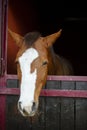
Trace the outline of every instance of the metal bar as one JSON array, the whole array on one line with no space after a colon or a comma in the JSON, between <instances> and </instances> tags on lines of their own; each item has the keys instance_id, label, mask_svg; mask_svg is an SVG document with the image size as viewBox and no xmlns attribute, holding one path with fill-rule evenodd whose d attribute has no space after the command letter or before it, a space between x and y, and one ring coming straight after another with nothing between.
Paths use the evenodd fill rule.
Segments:
<instances>
[{"instance_id":1,"label":"metal bar","mask_svg":"<svg viewBox=\"0 0 87 130\"><path fill-rule=\"evenodd\" d=\"M4 76L5 68L6 67L5 64L5 57L6 51L5 53L6 50L5 49L6 45L5 47L6 43L5 44L6 40L5 42L6 38L6 20L7 10L6 6L7 4L7 0L0 0L0 83L0 87L3 87L5 90L6 85L6 81L5 78L6 77L1 77L3 75ZM5 130L6 128L6 95L0 95L0 105L1 103L0 108L0 130Z\"/></svg>"},{"instance_id":2,"label":"metal bar","mask_svg":"<svg viewBox=\"0 0 87 130\"><path fill-rule=\"evenodd\" d=\"M0 0L0 75L3 75L5 71L6 65L5 54L6 56L6 30L7 16L7 6L6 8L7 4L7 0Z\"/></svg>"},{"instance_id":3,"label":"metal bar","mask_svg":"<svg viewBox=\"0 0 87 130\"><path fill-rule=\"evenodd\" d=\"M1 36L2 32L1 34L2 30L1 31L2 23L2 1L0 0L0 76L2 72L2 66L1 57L2 49L1 51L2 47L1 42L2 36L1 38L2 34Z\"/></svg>"},{"instance_id":4,"label":"metal bar","mask_svg":"<svg viewBox=\"0 0 87 130\"><path fill-rule=\"evenodd\" d=\"M65 97L78 98L87 98L87 91L85 90L44 90L41 92L41 96L48 96L61 97Z\"/></svg>"},{"instance_id":5,"label":"metal bar","mask_svg":"<svg viewBox=\"0 0 87 130\"><path fill-rule=\"evenodd\" d=\"M52 80L57 81L55 80L60 81L87 81L87 76L58 76L52 75L48 75L47 80ZM17 76L18 75L5 75L5 78L8 79L18 79Z\"/></svg>"},{"instance_id":6,"label":"metal bar","mask_svg":"<svg viewBox=\"0 0 87 130\"><path fill-rule=\"evenodd\" d=\"M49 76L48 75L47 80L57 80L60 81L58 80L63 81L87 81L87 76L56 76L52 75L54 76Z\"/></svg>"},{"instance_id":7,"label":"metal bar","mask_svg":"<svg viewBox=\"0 0 87 130\"><path fill-rule=\"evenodd\" d=\"M50 89L52 90L45 89L47 90L43 89L41 92L41 95L39 96L44 96L57 97L65 97L78 98L87 98L87 90L60 90ZM19 95L20 91L20 89L18 88L0 88L0 95Z\"/></svg>"}]
</instances>

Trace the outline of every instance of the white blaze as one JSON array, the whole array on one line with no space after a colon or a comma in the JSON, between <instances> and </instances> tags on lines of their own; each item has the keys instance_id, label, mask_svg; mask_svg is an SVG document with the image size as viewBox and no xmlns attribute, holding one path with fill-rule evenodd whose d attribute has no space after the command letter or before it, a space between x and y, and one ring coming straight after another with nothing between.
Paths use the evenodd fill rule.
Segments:
<instances>
[{"instance_id":1,"label":"white blaze","mask_svg":"<svg viewBox=\"0 0 87 130\"><path fill-rule=\"evenodd\" d=\"M35 69L33 73L29 72L31 71L31 63L38 57L38 53L34 48L30 48L26 50L22 55L22 56L19 57L19 62L22 74L21 83L20 90L21 88L20 92L20 96L19 101L22 102L21 106L23 110L23 107L28 106L32 107L30 106L32 106L32 102L34 101L34 94L35 86L37 75L37 70Z\"/></svg>"}]
</instances>

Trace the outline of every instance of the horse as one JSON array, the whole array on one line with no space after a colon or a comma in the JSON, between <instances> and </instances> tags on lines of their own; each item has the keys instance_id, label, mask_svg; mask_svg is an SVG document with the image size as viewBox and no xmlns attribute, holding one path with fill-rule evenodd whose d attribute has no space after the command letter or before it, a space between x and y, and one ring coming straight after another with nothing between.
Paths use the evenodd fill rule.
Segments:
<instances>
[{"instance_id":1,"label":"horse","mask_svg":"<svg viewBox=\"0 0 87 130\"><path fill-rule=\"evenodd\" d=\"M16 56L15 62L17 63L17 73L19 81L20 89L20 94L18 102L18 108L20 112L23 116L26 116L33 117L36 113L38 109L39 103L39 99L40 93L43 87L46 83L47 77L47 75L70 75L73 73L71 65L67 60L61 57L54 52L53 45L57 39L61 36L62 29L54 33L43 37L38 31L28 33L23 36L12 31L13 30L8 29L9 32L11 37L12 37L16 44L19 48L18 52Z\"/></svg>"}]
</instances>

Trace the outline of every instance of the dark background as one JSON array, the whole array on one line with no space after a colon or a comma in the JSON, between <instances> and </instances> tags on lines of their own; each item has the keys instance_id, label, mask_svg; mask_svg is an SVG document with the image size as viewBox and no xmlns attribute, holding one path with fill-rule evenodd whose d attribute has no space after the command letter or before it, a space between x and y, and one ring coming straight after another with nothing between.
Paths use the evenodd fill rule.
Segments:
<instances>
[{"instance_id":1,"label":"dark background","mask_svg":"<svg viewBox=\"0 0 87 130\"><path fill-rule=\"evenodd\" d=\"M87 43L87 10L86 3L78 1L60 1L54 0L50 1L44 0L9 0L9 5L10 7L13 11L16 19L20 19L22 25L25 25L22 30L22 35L30 31L34 31L35 30L40 31L43 36L53 33L57 31L61 28L63 29L61 37L57 40L53 47L56 53L68 59L71 63L74 69L74 75L82 75L87 76L87 57L86 59L87 53L86 45ZM30 16L31 14L31 18L30 20ZM31 26L28 25L30 24Z\"/></svg>"}]
</instances>

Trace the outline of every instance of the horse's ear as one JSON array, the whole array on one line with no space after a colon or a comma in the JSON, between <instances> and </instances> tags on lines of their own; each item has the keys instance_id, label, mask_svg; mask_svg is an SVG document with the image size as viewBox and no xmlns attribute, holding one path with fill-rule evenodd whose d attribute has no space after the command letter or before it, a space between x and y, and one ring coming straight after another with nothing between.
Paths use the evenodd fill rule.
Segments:
<instances>
[{"instance_id":1,"label":"horse's ear","mask_svg":"<svg viewBox=\"0 0 87 130\"><path fill-rule=\"evenodd\" d=\"M50 46L52 46L53 42L54 44L56 40L60 37L62 30L61 28L59 31L55 33L45 37L48 48Z\"/></svg>"},{"instance_id":2,"label":"horse's ear","mask_svg":"<svg viewBox=\"0 0 87 130\"><path fill-rule=\"evenodd\" d=\"M18 47L21 47L23 39L24 38L20 35L14 32L9 29L8 30L8 31L11 36L15 42Z\"/></svg>"}]
</instances>

